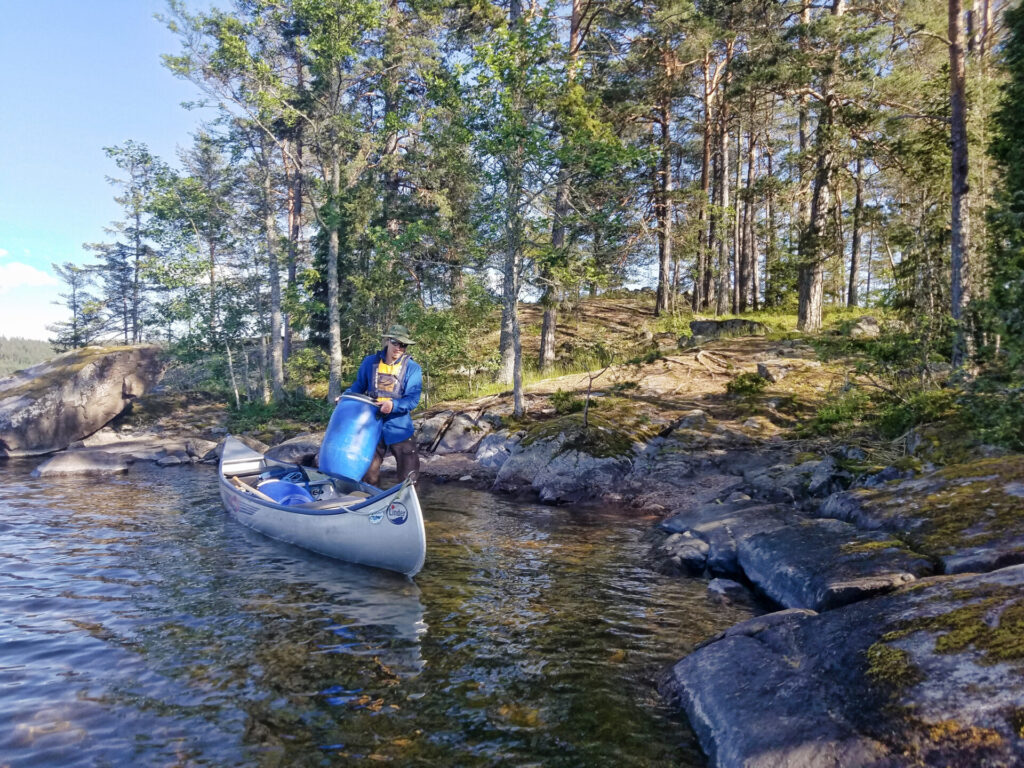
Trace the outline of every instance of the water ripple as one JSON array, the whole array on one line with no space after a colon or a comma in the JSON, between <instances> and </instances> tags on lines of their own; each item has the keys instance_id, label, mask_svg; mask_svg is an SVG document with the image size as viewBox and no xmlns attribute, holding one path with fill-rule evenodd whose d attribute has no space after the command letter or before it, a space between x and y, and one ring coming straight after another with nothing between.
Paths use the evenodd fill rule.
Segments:
<instances>
[{"instance_id":1,"label":"water ripple","mask_svg":"<svg viewBox=\"0 0 1024 768\"><path fill-rule=\"evenodd\" d=\"M328 560L259 536L231 521L220 508L214 473L207 468L134 469L119 478L32 479L27 464L0 465L0 710L0 755L7 766L186 765L368 765L383 760L402 765L650 766L704 764L683 721L659 703L652 684L659 671L700 639L742 617L708 605L701 582L669 579L641 566L647 523L609 512L517 504L485 493L447 486L424 488L428 541L428 563L416 581Z\"/></svg>"}]
</instances>

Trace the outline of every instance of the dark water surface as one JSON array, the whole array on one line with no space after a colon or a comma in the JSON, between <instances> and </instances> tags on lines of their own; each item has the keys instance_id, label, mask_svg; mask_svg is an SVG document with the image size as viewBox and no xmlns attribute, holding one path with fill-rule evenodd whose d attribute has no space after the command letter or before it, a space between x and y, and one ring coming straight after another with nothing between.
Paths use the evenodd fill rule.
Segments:
<instances>
[{"instance_id":1,"label":"dark water surface","mask_svg":"<svg viewBox=\"0 0 1024 768\"><path fill-rule=\"evenodd\" d=\"M210 765L316 766L320 765L567 766L699 766L705 763L683 718L661 704L653 685L659 672L704 637L746 616L708 603L703 581L667 578L642 567L648 518L519 503L463 487L423 485L421 496L427 519L428 564L414 582L387 573L341 564L264 538L234 523L221 509L212 468L135 469L118 478L35 480L27 476L34 463L0 464L0 766Z\"/></svg>"}]
</instances>

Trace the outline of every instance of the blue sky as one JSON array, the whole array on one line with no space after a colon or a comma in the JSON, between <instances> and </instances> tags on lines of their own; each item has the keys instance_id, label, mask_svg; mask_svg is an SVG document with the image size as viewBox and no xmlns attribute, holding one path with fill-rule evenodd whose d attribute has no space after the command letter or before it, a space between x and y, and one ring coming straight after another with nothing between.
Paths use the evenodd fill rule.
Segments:
<instances>
[{"instance_id":1,"label":"blue sky","mask_svg":"<svg viewBox=\"0 0 1024 768\"><path fill-rule=\"evenodd\" d=\"M161 54L177 52L177 40L153 15L167 10L163 0L0 0L0 335L47 339L46 324L67 318L67 310L53 304L63 288L54 275L51 262L83 263L94 258L81 245L106 239L105 227L120 216L107 178L117 171L102 150L130 139L147 144L153 153L176 164L178 146L187 146L195 129L213 114L186 110L179 104L199 97L196 87L174 77L161 66ZM190 9L208 4L189 2Z\"/></svg>"}]
</instances>

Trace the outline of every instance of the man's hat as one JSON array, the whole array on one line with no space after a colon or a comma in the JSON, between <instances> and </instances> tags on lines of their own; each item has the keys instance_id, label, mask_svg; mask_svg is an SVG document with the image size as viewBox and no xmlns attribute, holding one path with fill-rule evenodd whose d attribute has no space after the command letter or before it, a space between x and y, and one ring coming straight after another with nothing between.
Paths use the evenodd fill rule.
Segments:
<instances>
[{"instance_id":1,"label":"man's hat","mask_svg":"<svg viewBox=\"0 0 1024 768\"><path fill-rule=\"evenodd\" d=\"M411 345L417 343L410 337L408 329L404 326L399 324L395 324L390 326L387 332L382 337L386 339L392 338L406 345Z\"/></svg>"}]
</instances>

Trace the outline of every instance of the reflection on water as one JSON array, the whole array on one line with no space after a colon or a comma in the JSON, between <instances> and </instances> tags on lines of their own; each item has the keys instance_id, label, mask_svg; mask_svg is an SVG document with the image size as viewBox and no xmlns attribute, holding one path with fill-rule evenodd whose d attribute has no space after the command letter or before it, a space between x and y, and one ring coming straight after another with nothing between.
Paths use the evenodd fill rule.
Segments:
<instances>
[{"instance_id":1,"label":"reflection on water","mask_svg":"<svg viewBox=\"0 0 1024 768\"><path fill-rule=\"evenodd\" d=\"M520 504L465 488L426 485L421 494L427 519L428 560L415 583L397 575L339 563L264 538L234 523L220 508L215 473L207 468L139 469L119 478L30 480L31 464L0 464L0 765L355 765L389 761L397 765L703 765L685 722L660 704L652 682L660 670L701 639L744 616L707 604L702 582L668 579L641 567L647 524L621 515Z\"/></svg>"}]
</instances>

